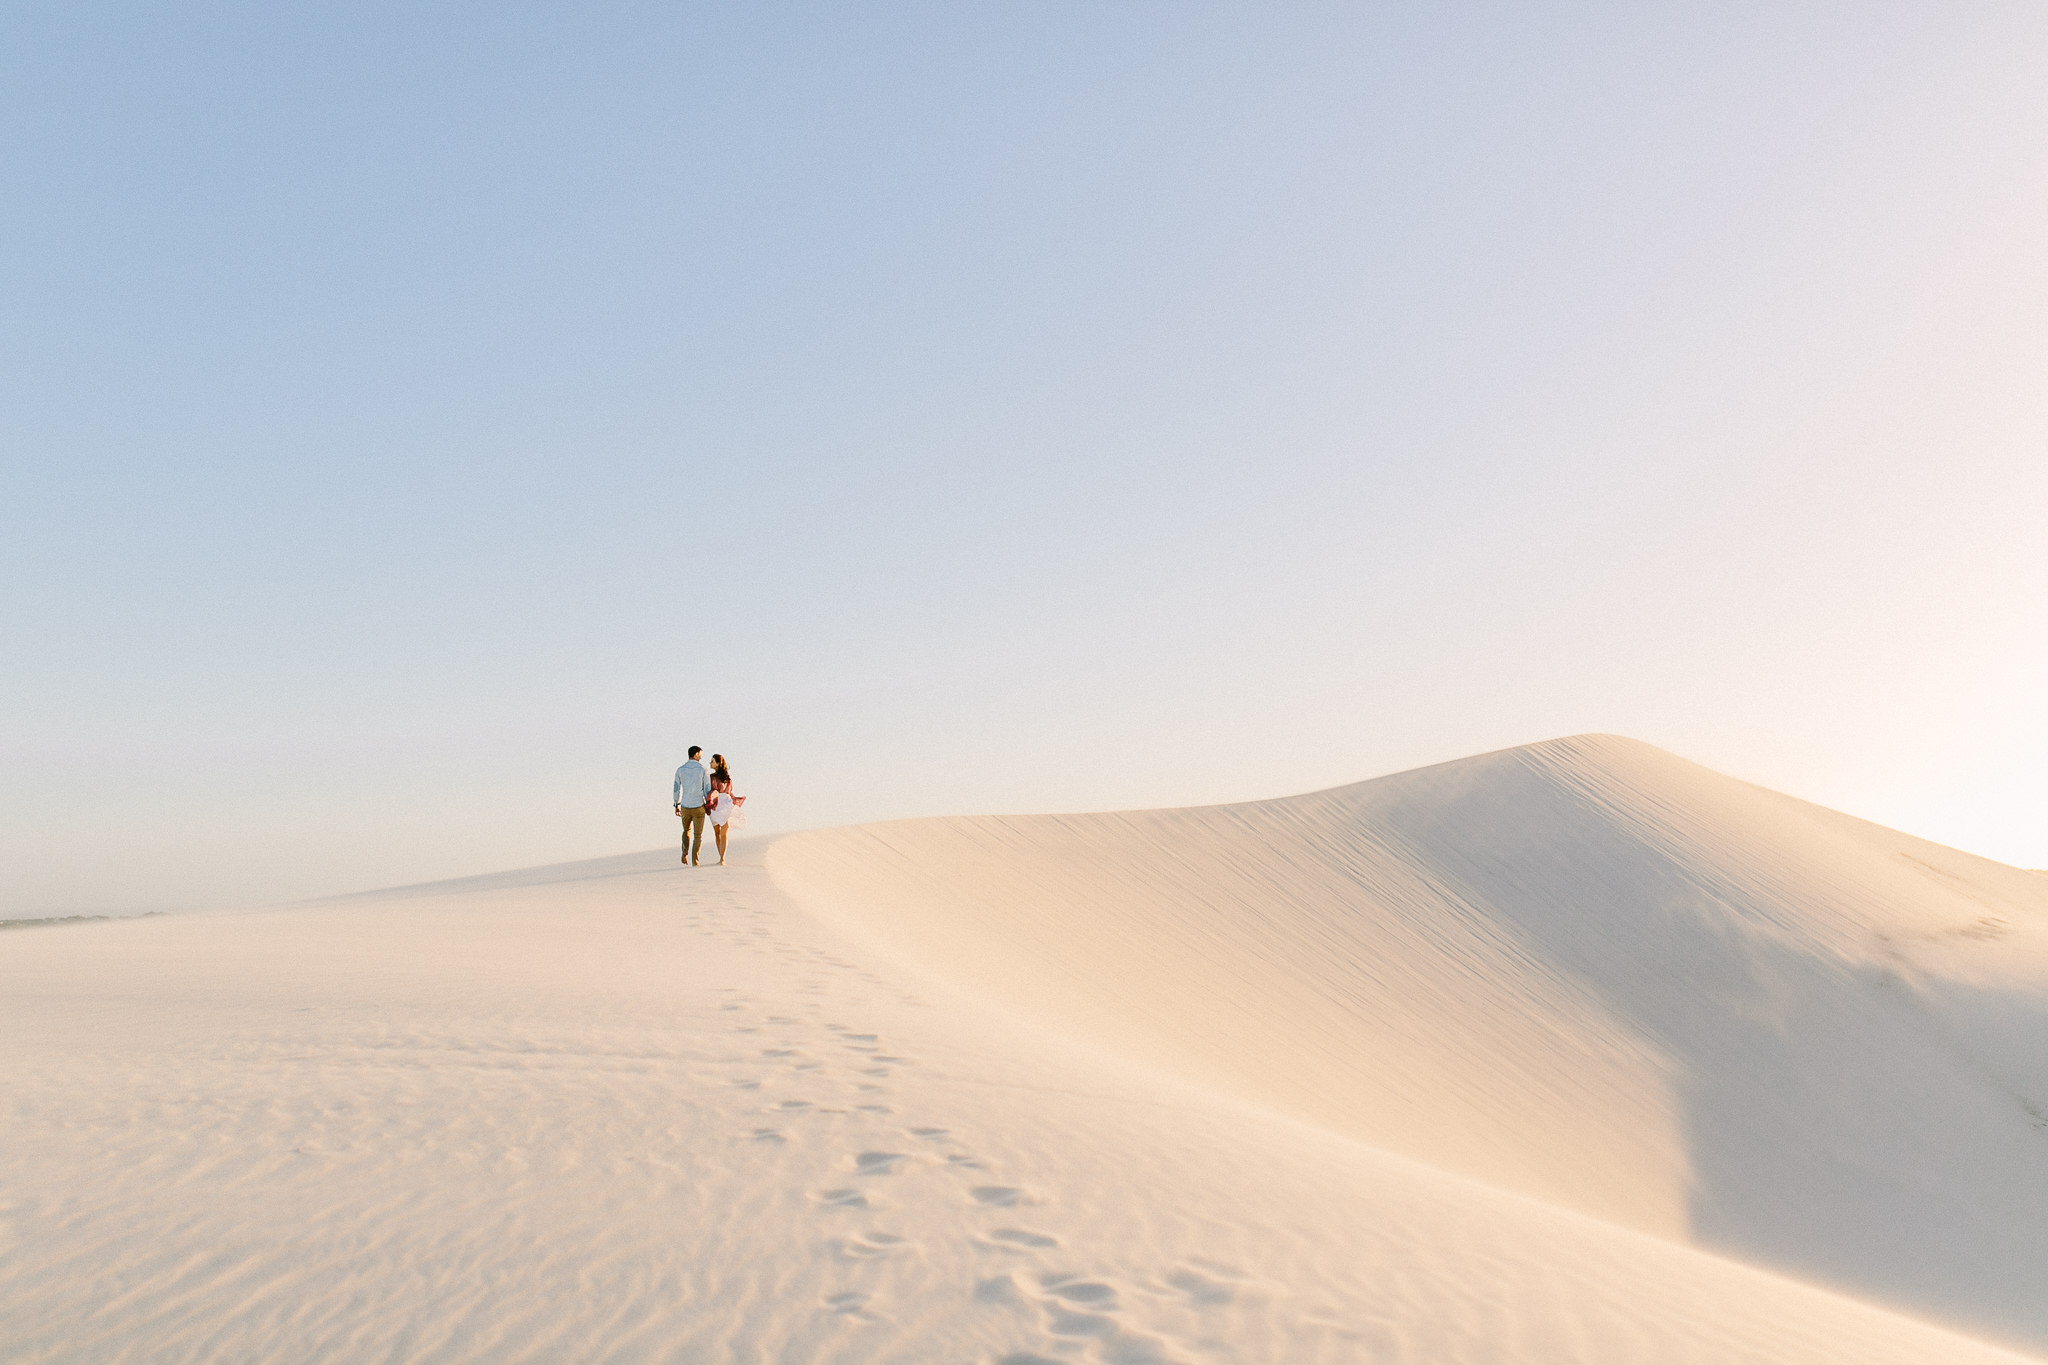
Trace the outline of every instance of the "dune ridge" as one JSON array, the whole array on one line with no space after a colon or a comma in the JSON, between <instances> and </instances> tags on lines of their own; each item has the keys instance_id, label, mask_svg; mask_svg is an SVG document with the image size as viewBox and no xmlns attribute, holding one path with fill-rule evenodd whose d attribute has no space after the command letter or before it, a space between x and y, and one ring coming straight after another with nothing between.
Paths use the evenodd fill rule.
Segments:
<instances>
[{"instance_id":1,"label":"dune ridge","mask_svg":"<svg viewBox=\"0 0 2048 1365\"><path fill-rule=\"evenodd\" d=\"M1724 1252L2012 1340L2048 1344L2048 965L2048 885L2039 877L1743 783L1626 738L1581 735L1303 796L1224 807L1096 815L936 819L809 833L777 841L768 858L774 881L815 913L927 972L1105 1049L1440 1168L1663 1237Z\"/></svg>"}]
</instances>

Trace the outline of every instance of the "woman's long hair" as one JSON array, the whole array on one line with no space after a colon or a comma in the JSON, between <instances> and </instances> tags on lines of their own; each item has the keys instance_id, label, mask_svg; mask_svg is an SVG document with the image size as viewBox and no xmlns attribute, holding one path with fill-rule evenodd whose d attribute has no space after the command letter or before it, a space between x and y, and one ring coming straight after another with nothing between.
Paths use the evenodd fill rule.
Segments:
<instances>
[{"instance_id":1,"label":"woman's long hair","mask_svg":"<svg viewBox=\"0 0 2048 1365\"><path fill-rule=\"evenodd\" d=\"M713 783L724 782L729 783L732 779L726 761L722 755L714 754L712 758L712 771L711 775Z\"/></svg>"}]
</instances>

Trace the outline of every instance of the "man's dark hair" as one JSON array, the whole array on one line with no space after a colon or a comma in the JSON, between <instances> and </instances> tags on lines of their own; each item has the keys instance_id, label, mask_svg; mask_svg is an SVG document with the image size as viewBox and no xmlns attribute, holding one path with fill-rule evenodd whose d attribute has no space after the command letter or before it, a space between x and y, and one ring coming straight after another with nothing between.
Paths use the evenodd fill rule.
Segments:
<instances>
[{"instance_id":1,"label":"man's dark hair","mask_svg":"<svg viewBox=\"0 0 2048 1365\"><path fill-rule=\"evenodd\" d=\"M702 751L700 746L692 746L689 748L687 756L690 759L696 759Z\"/></svg>"}]
</instances>

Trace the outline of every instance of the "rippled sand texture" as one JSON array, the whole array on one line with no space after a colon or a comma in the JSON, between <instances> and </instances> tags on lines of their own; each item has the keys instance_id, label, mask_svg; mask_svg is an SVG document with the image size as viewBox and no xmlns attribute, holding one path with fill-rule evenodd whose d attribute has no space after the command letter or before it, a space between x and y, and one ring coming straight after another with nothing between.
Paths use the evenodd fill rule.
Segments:
<instances>
[{"instance_id":1,"label":"rippled sand texture","mask_svg":"<svg viewBox=\"0 0 2048 1365\"><path fill-rule=\"evenodd\" d=\"M1696 972L1697 943L1632 997L1599 994L1600 933L1545 946L1537 922L1489 931L1483 878L1496 857L1577 862L1532 834L1531 856L1475 845L1468 865L1423 866L1430 830L1357 805L1368 787L1319 797L1333 831L1374 821L1461 917L1397 930L1456 964L1280 974L1303 892L1261 903L1261 934L1216 921L1233 858L1250 885L1288 885L1248 841L1185 854L1199 898L1162 930L1150 863L1098 885L1088 867L1115 848L1077 836L1056 856L1002 822L945 822L785 840L768 854L826 919L779 890L760 861L688 872L647 854L255 914L190 915L22 930L0 941L0 1360L11 1362L1042 1362L1985 1361L2021 1359L1929 1323L1681 1244L1716 1237L1701 1209L1748 1207L1699 1173L1697 1066L1629 1010L1668 995L1671 1014L1815 1034L1827 1058L1892 1047L1885 1011L1946 1019L1956 1048L2024 1090L2027 980L1981 954L2029 940L2021 909L1980 910L1969 933L1906 935L1849 880L1801 932L1760 919ZM1376 1074L1425 1103L1428 1075L1361 1062L1379 979L1406 975L1402 1009L1499 993L1518 963L1538 982L1472 1024L1530 1110L1526 1178L1481 1183L1471 1167L1516 1131L1475 1061L1442 1073L1447 1102L1495 1127L1434 1165L1413 1144L1457 1126L1430 1115L1404 1129L1405 1155L1366 1141ZM1851 1104L1892 1123L1845 1065L1823 1099L1792 1102L1815 1074L1796 1051L1742 1094L1785 1095L1750 1160L1792 1200L1840 1197L1809 1174L1849 1150L1891 1159L1904 1144L1776 1150ZM1550 1155L1568 1118L1557 1091L1584 1095L1586 1141L1614 1157L1616 1184L1656 1193L1655 1171L1704 1192L1649 1207L1633 1230L1567 1207L1579 1168ZM1966 1199L2031 1156L2029 1124L2005 1153L1990 1099L1944 1121L1922 1170L1926 1188ZM1726 962L1779 963L1744 933L1783 943L1787 961L1844 961L1883 924L1891 966L1843 966L1829 996L1790 967L1776 1015L1745 994ZM1012 902L1008 879L962 898L928 883L1015 858L1035 864L1036 898ZM955 962L930 918L984 925L1001 950ZM1571 750L1487 760L1544 788ZM1931 862L1930 882L1974 876L1983 865L1874 831ZM1335 911L1298 935L1326 958L1355 948ZM1273 1054L1269 1089L1227 1044L1250 1028ZM1031 974L1060 965L1097 1010L1081 1014ZM1861 991L1877 1003L1820 1033L1808 1014ZM1243 968L1168 986L1205 956L1232 953ZM1417 1069L1458 1049L1407 1038L1399 1067ZM1257 821L1260 807L1116 821ZM1307 1105L1320 1065L1328 1069L1330 1107ZM1395 913L1356 891L1351 919ZM1419 1033L1458 1028L1455 1014L1410 1020ZM1761 885L1784 874L1767 861L1740 863ZM1660 900L1640 916L1654 928L1680 911ZM1636 1132L1652 1154L1624 1167ZM1460 933L1502 940L1469 952Z\"/></svg>"}]
</instances>

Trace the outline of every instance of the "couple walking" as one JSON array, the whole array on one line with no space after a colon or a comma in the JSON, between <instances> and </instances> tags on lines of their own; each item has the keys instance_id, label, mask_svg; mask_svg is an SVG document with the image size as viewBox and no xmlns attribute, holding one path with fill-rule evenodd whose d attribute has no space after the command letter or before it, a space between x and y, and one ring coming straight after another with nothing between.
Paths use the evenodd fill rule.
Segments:
<instances>
[{"instance_id":1,"label":"couple walking","mask_svg":"<svg viewBox=\"0 0 2048 1365\"><path fill-rule=\"evenodd\" d=\"M707 814L714 833L719 865L725 864L729 831L741 827L745 821L738 810L747 798L734 796L731 774L723 755L713 754L708 774L699 757L703 750L698 746L689 747L687 761L676 771L673 788L675 812L682 820L682 863L697 866Z\"/></svg>"}]
</instances>

